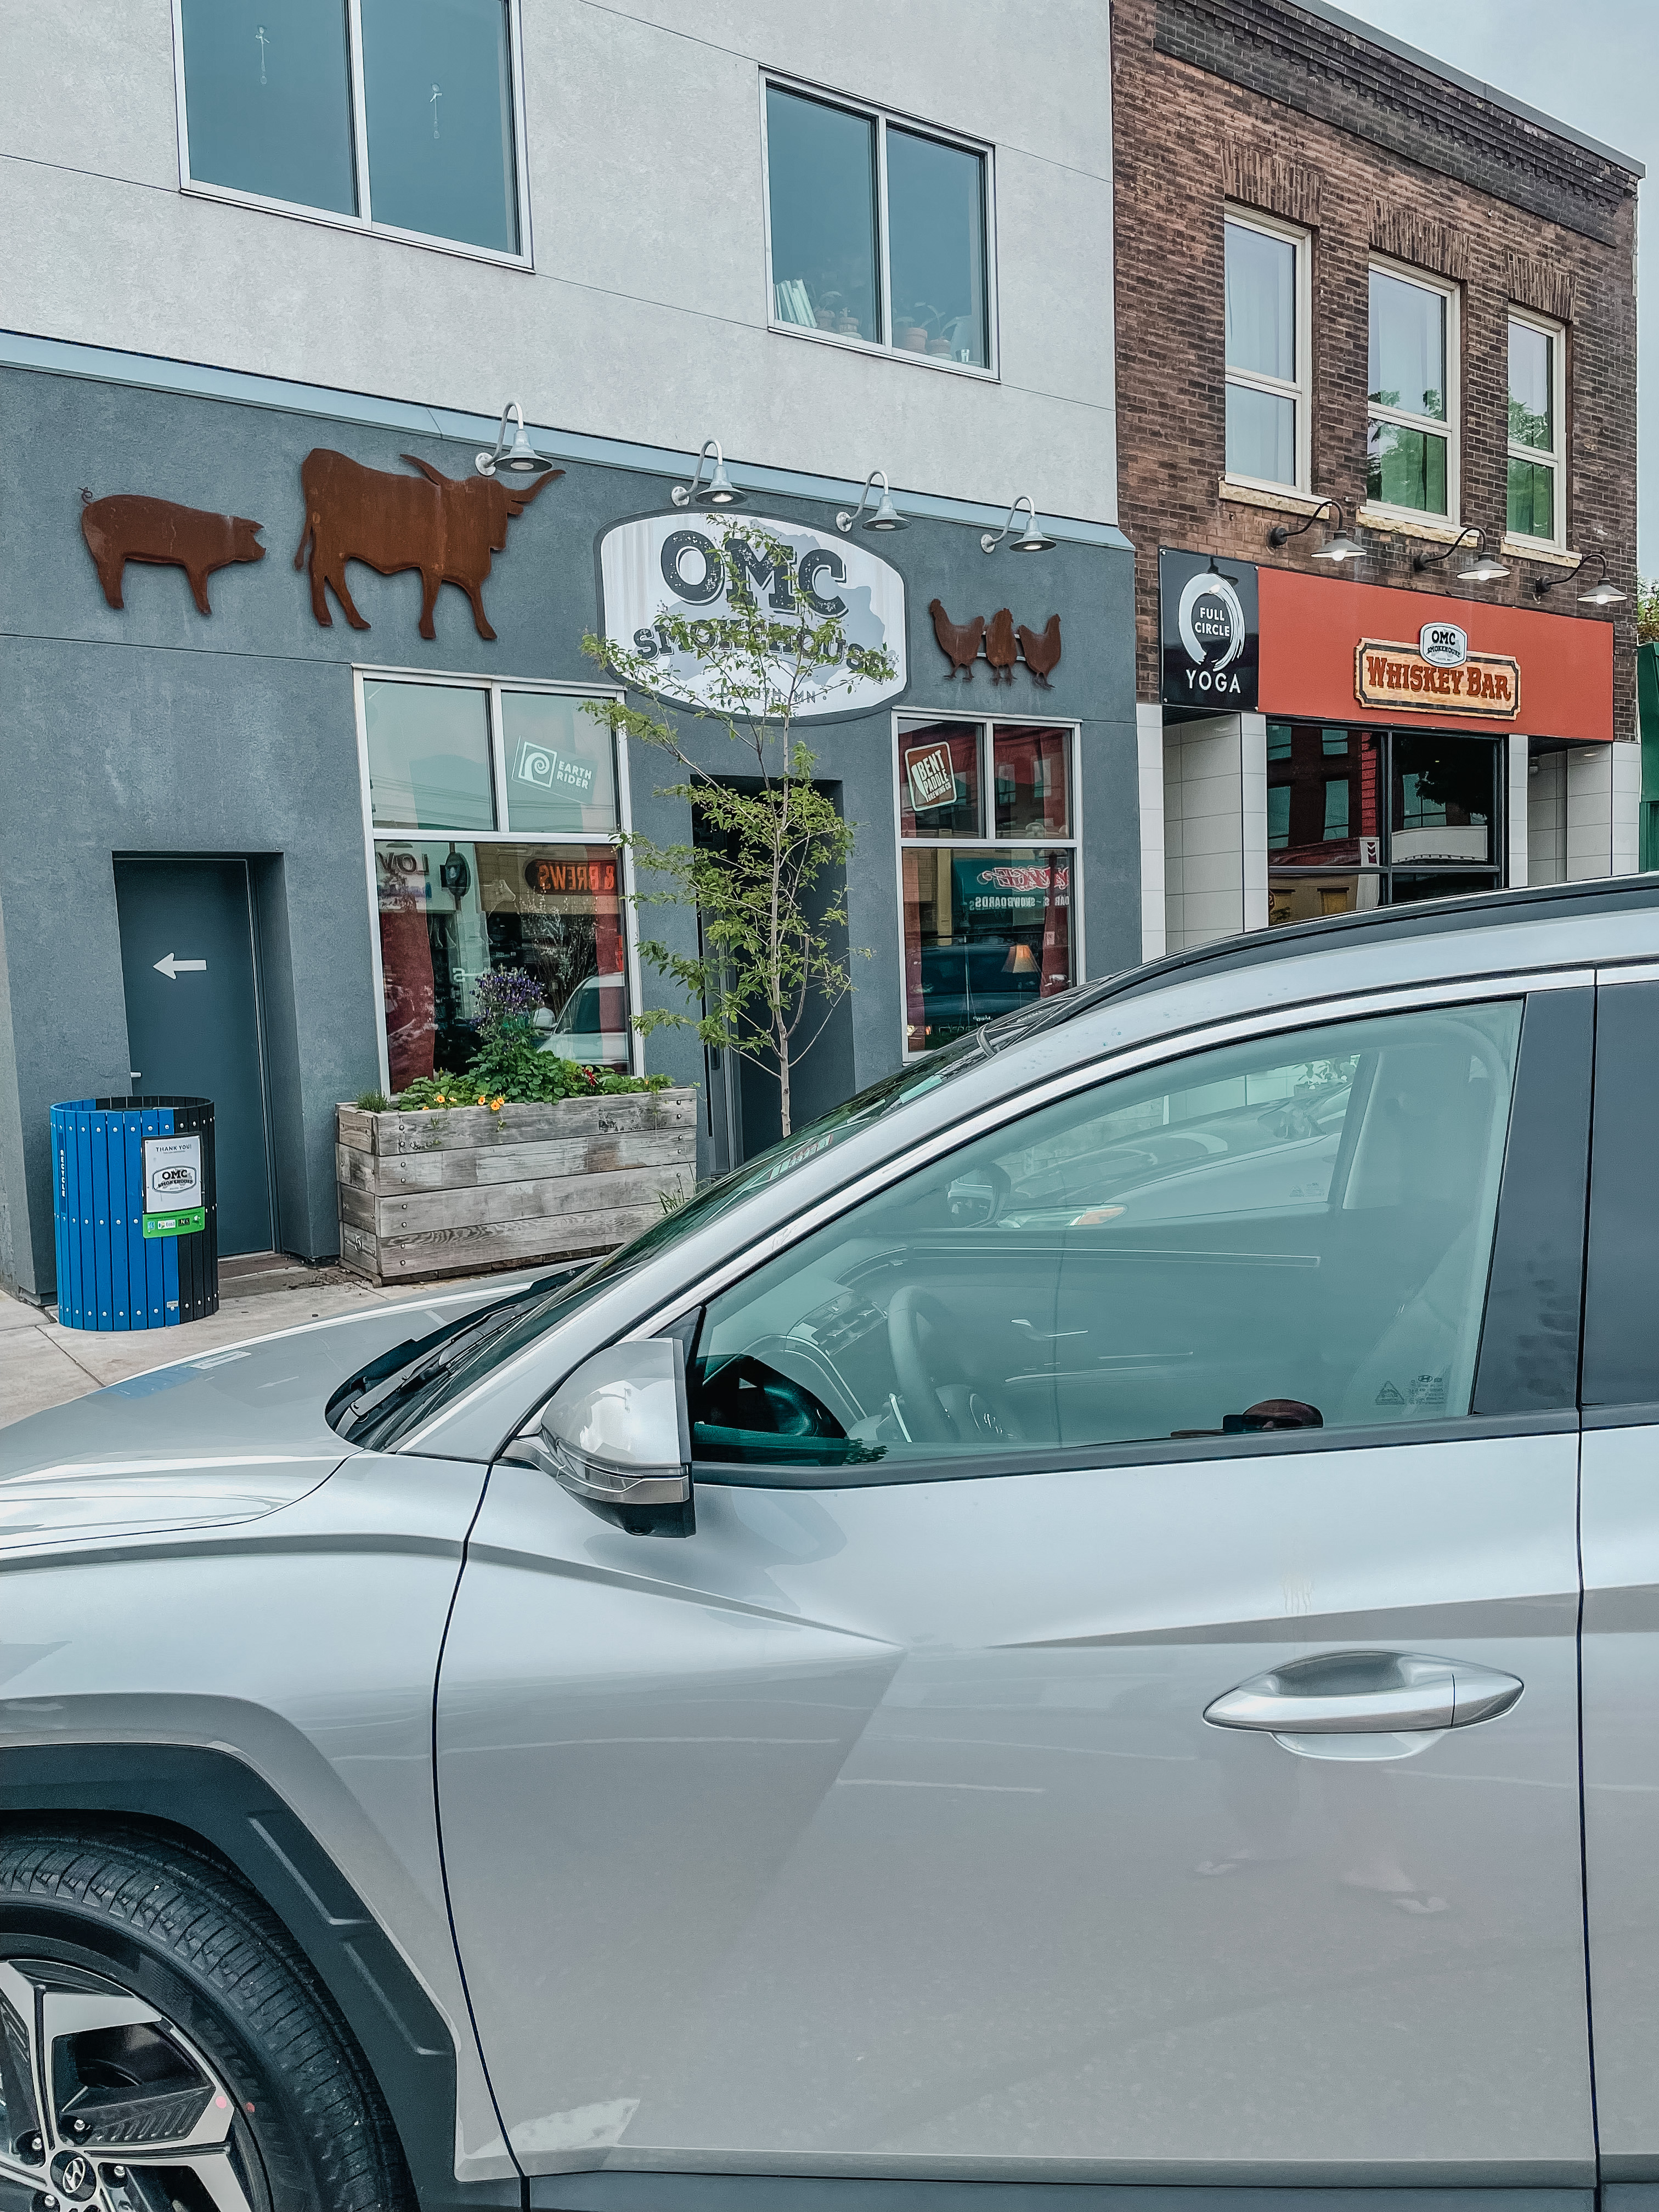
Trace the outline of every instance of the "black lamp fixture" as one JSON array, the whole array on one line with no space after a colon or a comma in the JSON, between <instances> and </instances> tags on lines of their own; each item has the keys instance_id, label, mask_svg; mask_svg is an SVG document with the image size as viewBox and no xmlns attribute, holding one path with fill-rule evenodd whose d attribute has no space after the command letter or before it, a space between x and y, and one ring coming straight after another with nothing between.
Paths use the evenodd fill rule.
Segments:
<instances>
[{"instance_id":1,"label":"black lamp fixture","mask_svg":"<svg viewBox=\"0 0 1659 2212\"><path fill-rule=\"evenodd\" d=\"M1335 527L1333 534L1312 551L1311 558L1340 566L1349 560L1358 561L1368 557L1364 545L1343 529L1344 507L1340 499L1329 498L1322 501L1301 523L1293 528L1281 523L1274 526L1267 535L1269 546L1279 549L1295 537L1304 533L1331 509L1334 511Z\"/></svg>"},{"instance_id":2,"label":"black lamp fixture","mask_svg":"<svg viewBox=\"0 0 1659 2212\"><path fill-rule=\"evenodd\" d=\"M526 434L521 406L518 401L511 399L502 410L495 449L476 454L476 470L486 477L493 477L501 471L526 479L544 477L554 469L554 462L532 450ZM507 427L509 415L516 418L516 430L510 447L507 442Z\"/></svg>"},{"instance_id":3,"label":"black lamp fixture","mask_svg":"<svg viewBox=\"0 0 1659 2212\"><path fill-rule=\"evenodd\" d=\"M1419 551L1413 555L1413 569L1419 573L1447 562L1468 539L1474 539L1475 556L1468 566L1455 571L1459 580L1479 583L1495 582L1509 576L1510 570L1486 550L1484 532L1471 525L1461 530L1455 538L1438 553L1431 555Z\"/></svg>"},{"instance_id":4,"label":"black lamp fixture","mask_svg":"<svg viewBox=\"0 0 1659 2212\"><path fill-rule=\"evenodd\" d=\"M1578 603L1598 607L1608 606L1623 601L1626 596L1608 580L1606 552L1599 546L1580 556L1577 565L1571 570L1535 579L1533 586L1534 595L1542 599L1561 580L1578 580L1586 561L1593 555L1600 562L1600 575L1595 584L1576 594Z\"/></svg>"},{"instance_id":5,"label":"black lamp fixture","mask_svg":"<svg viewBox=\"0 0 1659 2212\"><path fill-rule=\"evenodd\" d=\"M1009 550L1019 553L1036 553L1052 550L1057 541L1043 533L1039 528L1030 495L1020 495L1011 507L1006 521L999 532L982 533L981 538L981 551L989 555L1013 529L1018 511L1024 507L1028 518L1028 526L1023 535L1014 540Z\"/></svg>"},{"instance_id":6,"label":"black lamp fixture","mask_svg":"<svg viewBox=\"0 0 1659 2212\"><path fill-rule=\"evenodd\" d=\"M711 438L703 444L690 484L673 484L670 495L674 505L684 508L695 500L704 505L718 507L732 507L745 503L745 495L731 483L725 470L721 448L718 441ZM702 482L703 463L713 454L713 471L707 484Z\"/></svg>"},{"instance_id":7,"label":"black lamp fixture","mask_svg":"<svg viewBox=\"0 0 1659 2212\"><path fill-rule=\"evenodd\" d=\"M837 528L845 534L850 532L854 524L864 513L873 485L878 478L883 487L879 502L862 523L861 527L867 532L888 532L903 530L908 526L894 507L886 471L878 469L872 471L866 479L857 507L852 510L839 509L835 519Z\"/></svg>"}]
</instances>

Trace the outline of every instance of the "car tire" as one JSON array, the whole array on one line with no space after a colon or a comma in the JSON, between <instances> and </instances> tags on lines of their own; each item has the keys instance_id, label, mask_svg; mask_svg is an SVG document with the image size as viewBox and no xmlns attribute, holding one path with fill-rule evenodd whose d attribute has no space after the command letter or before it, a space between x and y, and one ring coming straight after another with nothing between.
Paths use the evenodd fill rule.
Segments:
<instances>
[{"instance_id":1,"label":"car tire","mask_svg":"<svg viewBox=\"0 0 1659 2212\"><path fill-rule=\"evenodd\" d=\"M414 2212L416 2198L390 2116L337 2009L279 1921L232 1870L186 1840L125 1829L87 1832L34 1824L0 1833L0 2211L70 2212Z\"/></svg>"}]
</instances>

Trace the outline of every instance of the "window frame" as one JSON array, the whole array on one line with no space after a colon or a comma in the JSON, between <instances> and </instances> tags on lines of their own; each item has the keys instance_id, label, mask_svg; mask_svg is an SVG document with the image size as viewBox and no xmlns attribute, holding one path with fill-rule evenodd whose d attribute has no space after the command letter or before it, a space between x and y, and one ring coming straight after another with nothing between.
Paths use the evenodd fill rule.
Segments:
<instances>
[{"instance_id":1,"label":"window frame","mask_svg":"<svg viewBox=\"0 0 1659 2212\"><path fill-rule=\"evenodd\" d=\"M915 1051L908 1045L907 959L905 933L903 856L907 850L1006 850L1012 844L1026 843L1038 850L1066 849L1071 853L1071 906L1073 988L1085 979L1081 869L1082 839L1079 744L1081 723L1068 719L1014 714L941 712L931 714L912 708L893 710L891 784L895 840L897 927L896 954L901 1065L916 1066L934 1058L942 1047ZM1067 789L1069 831L1066 836L1020 840L988 836L926 838L903 836L900 786L906 736L943 721L957 721L977 726L981 823L995 821L994 744L998 728L1060 729L1067 734Z\"/></svg>"},{"instance_id":2,"label":"window frame","mask_svg":"<svg viewBox=\"0 0 1659 2212\"><path fill-rule=\"evenodd\" d=\"M1311 356L1312 232L1255 210L1229 202L1223 208L1223 384L1291 400L1295 408L1295 479L1291 485L1233 471L1227 464L1224 399L1223 483L1271 493L1310 496L1312 390ZM1228 367L1225 359L1225 231L1234 225L1291 245L1295 253L1295 343L1298 375L1291 382Z\"/></svg>"},{"instance_id":3,"label":"window frame","mask_svg":"<svg viewBox=\"0 0 1659 2212\"><path fill-rule=\"evenodd\" d=\"M521 0L507 0L510 80L514 112L514 149L520 252L513 253L401 228L361 213L350 214L285 200L195 178L191 173L183 25L183 0L171 0L179 180L180 194L247 208L517 270L533 270L524 83ZM347 0L347 64L351 106L353 173L359 208L372 209L360 0Z\"/></svg>"},{"instance_id":4,"label":"window frame","mask_svg":"<svg viewBox=\"0 0 1659 2212\"><path fill-rule=\"evenodd\" d=\"M1455 281L1373 252L1367 260L1368 349L1370 336L1370 278L1375 271L1439 296L1445 302L1446 412L1443 420L1376 404L1365 397L1365 427L1368 449L1370 425L1375 420L1442 437L1447 445L1445 514L1365 499L1362 514L1414 524L1431 530L1454 532L1461 526L1461 349L1462 287Z\"/></svg>"},{"instance_id":5,"label":"window frame","mask_svg":"<svg viewBox=\"0 0 1659 2212\"><path fill-rule=\"evenodd\" d=\"M505 691L585 699L623 699L623 687L601 684L590 685L477 673L355 664L352 670L354 715L368 891L368 916L380 1090L390 1095L390 1068L385 1003L385 982L380 937L376 844L417 842L451 838L459 844L611 845L618 852L625 981L630 1016L641 1009L633 860L624 835L632 827L627 741L619 732L611 733L617 817L613 830L581 837L543 836L505 826L505 738L500 696ZM492 792L501 825L489 830L434 829L391 830L374 823L364 685L382 680L442 689L481 690L486 693ZM627 1073L643 1075L643 1039L629 1021Z\"/></svg>"},{"instance_id":6,"label":"window frame","mask_svg":"<svg viewBox=\"0 0 1659 2212\"><path fill-rule=\"evenodd\" d=\"M762 69L759 79L761 176L766 327L769 332L983 381L1000 382L999 313L997 289L994 152L994 145L969 135L802 80L783 71ZM769 175L768 94L772 88L854 115L875 125L875 194L877 286L881 337L875 340L783 322L777 318L774 283ZM988 362L981 368L897 348L892 343L886 135L890 125L975 155L981 160Z\"/></svg>"},{"instance_id":7,"label":"window frame","mask_svg":"<svg viewBox=\"0 0 1659 2212\"><path fill-rule=\"evenodd\" d=\"M1553 535L1546 538L1510 530L1507 525L1507 467L1504 541L1518 546L1565 551L1567 543L1566 493L1568 474L1565 465L1566 430L1566 375L1567 330L1565 325L1510 301L1506 311L1506 374L1505 400L1506 460L1519 459L1551 469L1555 481L1553 504L1555 526ZM1508 436L1508 338L1510 327L1516 324L1549 339L1552 343L1551 390L1554 444L1548 450L1517 444Z\"/></svg>"}]
</instances>

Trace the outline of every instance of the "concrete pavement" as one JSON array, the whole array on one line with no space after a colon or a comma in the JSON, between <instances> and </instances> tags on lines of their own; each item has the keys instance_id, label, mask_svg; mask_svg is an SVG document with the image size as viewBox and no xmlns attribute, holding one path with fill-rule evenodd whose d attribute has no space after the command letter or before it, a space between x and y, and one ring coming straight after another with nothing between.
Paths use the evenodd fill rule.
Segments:
<instances>
[{"instance_id":1,"label":"concrete pavement","mask_svg":"<svg viewBox=\"0 0 1659 2212\"><path fill-rule=\"evenodd\" d=\"M73 1399L146 1370L198 1356L201 1352L323 1317L416 1299L424 1292L452 1293L482 1278L380 1290L341 1268L289 1268L222 1278L220 1311L203 1320L163 1329L129 1332L92 1332L60 1327L52 1309L38 1309L0 1293L0 1425Z\"/></svg>"}]
</instances>

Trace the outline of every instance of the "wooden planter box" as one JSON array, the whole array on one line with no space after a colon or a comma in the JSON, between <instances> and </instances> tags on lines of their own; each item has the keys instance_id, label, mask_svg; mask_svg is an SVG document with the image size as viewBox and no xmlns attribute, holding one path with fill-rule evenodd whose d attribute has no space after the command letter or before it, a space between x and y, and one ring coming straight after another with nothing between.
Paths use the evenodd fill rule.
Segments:
<instances>
[{"instance_id":1,"label":"wooden planter box","mask_svg":"<svg viewBox=\"0 0 1659 2212\"><path fill-rule=\"evenodd\" d=\"M343 1103L337 1108L337 1157L343 1263L383 1285L591 1256L608 1251L662 1217L664 1195L690 1193L696 1179L696 1093L689 1088L535 1104L375 1114Z\"/></svg>"}]
</instances>

